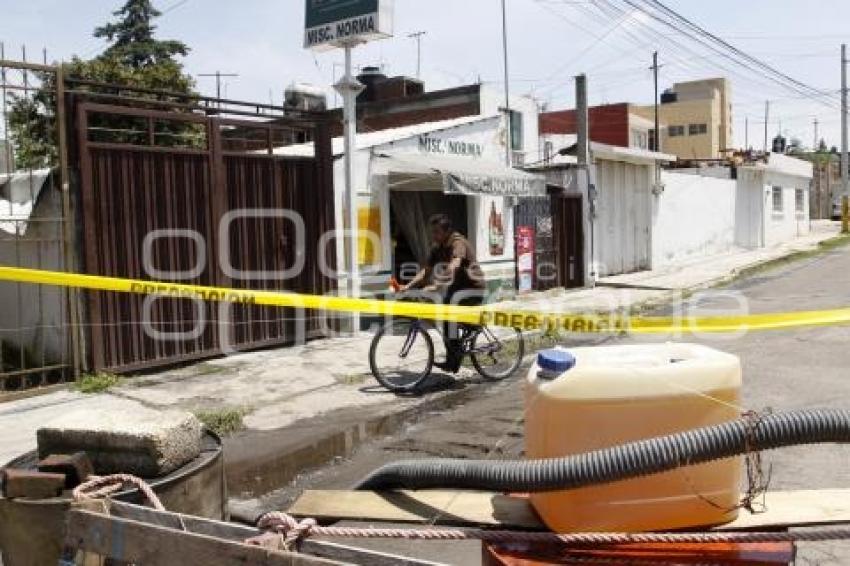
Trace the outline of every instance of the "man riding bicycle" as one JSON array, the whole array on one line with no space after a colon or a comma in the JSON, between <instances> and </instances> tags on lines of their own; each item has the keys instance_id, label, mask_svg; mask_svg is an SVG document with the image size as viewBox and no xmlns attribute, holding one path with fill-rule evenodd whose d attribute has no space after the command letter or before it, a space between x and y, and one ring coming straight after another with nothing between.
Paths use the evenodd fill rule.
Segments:
<instances>
[{"instance_id":1,"label":"man riding bicycle","mask_svg":"<svg viewBox=\"0 0 850 566\"><path fill-rule=\"evenodd\" d=\"M429 280L443 296L443 303L470 306L482 305L485 291L485 278L476 258L474 249L468 240L454 229L451 219L445 214L436 214L428 220L434 246L431 251L426 265L413 279L409 284L401 287L400 291L423 288ZM458 340L456 324L446 324L447 356L445 363L435 365L444 371L455 373L459 371L462 360L462 343Z\"/></svg>"}]
</instances>

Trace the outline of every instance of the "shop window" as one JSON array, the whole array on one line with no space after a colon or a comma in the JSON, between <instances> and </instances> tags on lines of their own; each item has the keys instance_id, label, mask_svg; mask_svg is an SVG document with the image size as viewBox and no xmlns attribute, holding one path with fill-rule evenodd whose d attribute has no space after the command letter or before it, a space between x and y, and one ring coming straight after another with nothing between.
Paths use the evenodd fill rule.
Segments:
<instances>
[{"instance_id":1,"label":"shop window","mask_svg":"<svg viewBox=\"0 0 850 566\"><path fill-rule=\"evenodd\" d=\"M511 143L511 149L514 151L524 151L524 118L521 112L511 110L509 113L510 115Z\"/></svg>"},{"instance_id":2,"label":"shop window","mask_svg":"<svg viewBox=\"0 0 850 566\"><path fill-rule=\"evenodd\" d=\"M783 188L775 185L772 189L773 213L781 213L784 211L783 192Z\"/></svg>"},{"instance_id":3,"label":"shop window","mask_svg":"<svg viewBox=\"0 0 850 566\"><path fill-rule=\"evenodd\" d=\"M668 133L669 137L680 137L685 135L685 130L684 126L668 126Z\"/></svg>"},{"instance_id":4,"label":"shop window","mask_svg":"<svg viewBox=\"0 0 850 566\"><path fill-rule=\"evenodd\" d=\"M795 194L795 209L797 213L805 213L805 191L802 189L796 189Z\"/></svg>"},{"instance_id":5,"label":"shop window","mask_svg":"<svg viewBox=\"0 0 850 566\"><path fill-rule=\"evenodd\" d=\"M701 135L707 134L707 124L690 124L688 132L690 136Z\"/></svg>"}]
</instances>

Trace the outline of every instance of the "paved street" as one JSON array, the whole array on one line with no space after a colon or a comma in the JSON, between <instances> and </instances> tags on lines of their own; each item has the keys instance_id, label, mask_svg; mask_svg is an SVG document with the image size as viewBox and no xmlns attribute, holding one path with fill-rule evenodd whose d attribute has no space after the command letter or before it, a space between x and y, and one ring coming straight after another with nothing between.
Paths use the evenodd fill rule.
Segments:
<instances>
[{"instance_id":1,"label":"paved street","mask_svg":"<svg viewBox=\"0 0 850 566\"><path fill-rule=\"evenodd\" d=\"M327 467L302 477L294 484L264 499L263 505L284 507L305 488L347 488L373 468L385 462L401 458L429 456L511 458L522 454L522 411L519 379L490 388L484 395L455 410L431 414L408 428L400 435L367 445L351 460ZM730 341L700 340L705 343L739 355L744 363L744 407L755 410L827 407L847 408L850 391L847 369L850 364L850 328L840 327L757 333ZM845 248L738 281L724 289L743 293L753 312L834 308L850 304L850 248ZM850 447L823 446L792 449L768 454L765 461L772 471L770 489L812 489L850 486L850 473L847 469ZM850 545L808 545L802 549L799 564L850 564ZM456 564L467 563L478 555L478 548L467 546L441 552L440 560L451 554ZM722 301L706 301L703 311L717 309ZM424 554L434 559L433 548Z\"/></svg>"}]
</instances>

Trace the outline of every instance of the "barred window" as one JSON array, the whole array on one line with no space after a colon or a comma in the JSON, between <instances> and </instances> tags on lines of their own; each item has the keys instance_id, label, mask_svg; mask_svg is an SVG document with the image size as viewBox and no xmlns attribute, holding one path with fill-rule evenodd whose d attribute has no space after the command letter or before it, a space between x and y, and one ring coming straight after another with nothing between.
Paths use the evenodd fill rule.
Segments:
<instances>
[{"instance_id":1,"label":"barred window","mask_svg":"<svg viewBox=\"0 0 850 566\"><path fill-rule=\"evenodd\" d=\"M775 185L772 189L773 211L776 213L781 213L784 211L783 192L783 188Z\"/></svg>"}]
</instances>

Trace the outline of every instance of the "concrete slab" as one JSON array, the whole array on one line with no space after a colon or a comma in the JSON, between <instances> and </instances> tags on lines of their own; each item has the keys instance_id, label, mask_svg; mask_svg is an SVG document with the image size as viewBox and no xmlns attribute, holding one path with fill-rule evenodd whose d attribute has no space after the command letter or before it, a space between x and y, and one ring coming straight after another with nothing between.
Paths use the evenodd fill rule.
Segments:
<instances>
[{"instance_id":1,"label":"concrete slab","mask_svg":"<svg viewBox=\"0 0 850 566\"><path fill-rule=\"evenodd\" d=\"M61 391L48 395L0 404L0 466L26 453L36 449L36 430L67 413L75 411L88 411L106 407L119 411L130 413L143 408L143 404L108 395L87 396L71 391Z\"/></svg>"},{"instance_id":2,"label":"concrete slab","mask_svg":"<svg viewBox=\"0 0 850 566\"><path fill-rule=\"evenodd\" d=\"M160 477L174 471L197 457L201 450L202 425L193 414L174 411L166 412L142 408L129 412L105 408L72 412L54 420L50 425L40 428L37 432L38 457L45 458L52 454L71 454L77 452L86 452L91 459L96 473L100 475L124 473L146 478Z\"/></svg>"}]
</instances>

